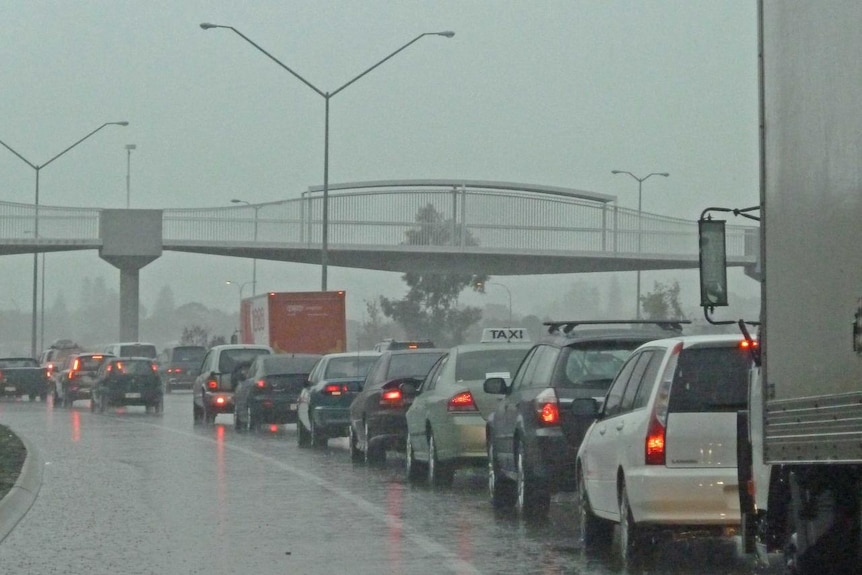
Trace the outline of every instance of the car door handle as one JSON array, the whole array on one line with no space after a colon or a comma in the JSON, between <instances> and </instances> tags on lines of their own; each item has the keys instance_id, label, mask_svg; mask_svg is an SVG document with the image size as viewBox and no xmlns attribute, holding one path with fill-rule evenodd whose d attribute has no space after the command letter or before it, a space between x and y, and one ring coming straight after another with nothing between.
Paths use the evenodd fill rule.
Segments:
<instances>
[{"instance_id":1,"label":"car door handle","mask_svg":"<svg viewBox=\"0 0 862 575\"><path fill-rule=\"evenodd\" d=\"M624 427L624 422L620 422L616 425L616 429L619 431L621 431Z\"/></svg>"},{"instance_id":2,"label":"car door handle","mask_svg":"<svg viewBox=\"0 0 862 575\"><path fill-rule=\"evenodd\" d=\"M598 431L600 435L605 435L606 431L606 427L602 426L603 427L600 427Z\"/></svg>"}]
</instances>

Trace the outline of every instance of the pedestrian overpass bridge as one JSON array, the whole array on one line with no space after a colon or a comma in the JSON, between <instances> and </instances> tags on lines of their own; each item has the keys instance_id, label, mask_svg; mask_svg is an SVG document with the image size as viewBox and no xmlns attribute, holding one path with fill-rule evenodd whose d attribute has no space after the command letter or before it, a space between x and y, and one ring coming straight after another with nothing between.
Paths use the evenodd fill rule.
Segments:
<instances>
[{"instance_id":1,"label":"pedestrian overpass bridge","mask_svg":"<svg viewBox=\"0 0 862 575\"><path fill-rule=\"evenodd\" d=\"M465 180L393 180L329 185L327 260L330 266L404 272L447 273L477 273L502 276L519 275L697 268L698 264L697 221L639 212L618 206L615 196L564 188L513 183ZM161 250L316 264L322 263L323 187L315 186L301 193L300 197L269 203L161 210ZM101 221L107 210L0 202L0 255L104 249ZM756 228L749 226L727 226L727 264L754 270L758 253Z\"/></svg>"}]
</instances>

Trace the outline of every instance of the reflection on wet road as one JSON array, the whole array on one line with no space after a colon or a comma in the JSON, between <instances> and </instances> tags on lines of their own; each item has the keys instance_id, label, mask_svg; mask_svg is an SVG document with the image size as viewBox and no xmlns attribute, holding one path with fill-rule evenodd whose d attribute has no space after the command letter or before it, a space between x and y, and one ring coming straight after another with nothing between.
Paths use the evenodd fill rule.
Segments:
<instances>
[{"instance_id":1,"label":"reflection on wet road","mask_svg":"<svg viewBox=\"0 0 862 575\"><path fill-rule=\"evenodd\" d=\"M756 572L750 559L737 556L734 541L682 541L660 546L645 565L625 570L610 556L586 556L579 546L573 495L558 496L547 521L534 524L491 511L483 470L460 471L449 490L408 484L402 469L403 460L393 453L385 465L374 467L351 463L345 439L331 440L328 449L298 449L294 426L279 426L254 433L234 431L231 416L219 415L215 426L193 426L190 394L167 395L164 416L147 415L136 407L94 415L83 401L70 410L40 403L0 402L0 420L37 446L45 462L43 487L31 511L0 546L2 573L174 574L201 573L344 573L569 574L648 573L658 575L736 575Z\"/></svg>"}]
</instances>

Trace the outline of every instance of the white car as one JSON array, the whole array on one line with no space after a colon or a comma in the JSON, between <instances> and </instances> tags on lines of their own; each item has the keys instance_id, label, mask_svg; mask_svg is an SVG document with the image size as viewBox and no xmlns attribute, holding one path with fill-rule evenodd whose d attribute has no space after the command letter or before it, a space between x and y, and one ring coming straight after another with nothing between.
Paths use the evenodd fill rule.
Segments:
<instances>
[{"instance_id":1,"label":"white car","mask_svg":"<svg viewBox=\"0 0 862 575\"><path fill-rule=\"evenodd\" d=\"M619 525L620 551L625 562L637 556L649 537L666 530L717 535L727 534L740 524L736 452L736 412L746 407L748 373L751 362L750 342L737 335L679 336L650 342L635 350L613 381L601 409L593 399L576 400L572 408L578 416L595 417L579 449L576 470L579 493L579 517L584 545L588 548L610 544L615 523Z\"/></svg>"}]
</instances>

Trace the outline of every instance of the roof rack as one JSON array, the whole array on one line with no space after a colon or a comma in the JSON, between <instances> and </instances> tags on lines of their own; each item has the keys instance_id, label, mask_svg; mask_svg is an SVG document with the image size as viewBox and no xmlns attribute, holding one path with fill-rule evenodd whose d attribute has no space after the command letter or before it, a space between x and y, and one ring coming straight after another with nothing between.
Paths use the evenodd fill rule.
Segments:
<instances>
[{"instance_id":1,"label":"roof rack","mask_svg":"<svg viewBox=\"0 0 862 575\"><path fill-rule=\"evenodd\" d=\"M548 326L548 333L553 334L561 332L566 335L570 334L573 330L579 326L589 325L593 326L598 325L619 325L623 324L632 325L654 325L659 327L664 330L676 332L682 332L682 324L690 324L691 320L567 320L563 321L555 321L543 322L543 325Z\"/></svg>"}]
</instances>

